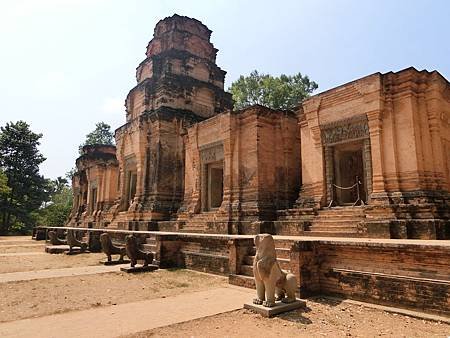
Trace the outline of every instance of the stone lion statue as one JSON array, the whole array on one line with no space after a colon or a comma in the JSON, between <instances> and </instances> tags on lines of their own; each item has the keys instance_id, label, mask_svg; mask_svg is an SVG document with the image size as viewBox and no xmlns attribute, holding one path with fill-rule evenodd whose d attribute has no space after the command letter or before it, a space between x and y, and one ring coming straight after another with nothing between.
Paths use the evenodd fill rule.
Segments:
<instances>
[{"instance_id":1,"label":"stone lion statue","mask_svg":"<svg viewBox=\"0 0 450 338\"><path fill-rule=\"evenodd\" d=\"M108 262L111 262L112 260L111 256L116 254L120 255L119 261L123 261L123 259L126 254L126 248L124 247L119 247L114 245L108 233L102 233L100 236L100 240L102 251L106 254Z\"/></svg>"},{"instance_id":2,"label":"stone lion statue","mask_svg":"<svg viewBox=\"0 0 450 338\"><path fill-rule=\"evenodd\" d=\"M48 231L48 234L47 234L51 245L63 245L67 243L66 241L57 237L57 233L54 231Z\"/></svg>"},{"instance_id":3,"label":"stone lion statue","mask_svg":"<svg viewBox=\"0 0 450 338\"><path fill-rule=\"evenodd\" d=\"M125 239L126 243L126 253L129 258L131 263L131 267L135 267L137 260L144 260L144 262L143 266L145 267L149 265L153 260L153 253L151 252L147 252L140 250L137 242L137 238L133 235L127 235Z\"/></svg>"},{"instance_id":4,"label":"stone lion statue","mask_svg":"<svg viewBox=\"0 0 450 338\"><path fill-rule=\"evenodd\" d=\"M280 300L285 303L290 303L296 301L295 292L297 285L295 276L291 273L287 273L282 270L277 262L275 246L273 238L270 234L260 234L255 237L256 255L254 260L253 269L256 286L257 296L253 301L254 304L262 305L268 307L273 307L275 304L275 300Z\"/></svg>"},{"instance_id":5,"label":"stone lion statue","mask_svg":"<svg viewBox=\"0 0 450 338\"><path fill-rule=\"evenodd\" d=\"M71 254L73 246L74 247L80 247L81 252L82 252L86 251L87 247L87 243L82 242L77 239L75 233L76 232L72 229L68 229L70 230L67 230L67 243L69 246L69 251Z\"/></svg>"}]
</instances>

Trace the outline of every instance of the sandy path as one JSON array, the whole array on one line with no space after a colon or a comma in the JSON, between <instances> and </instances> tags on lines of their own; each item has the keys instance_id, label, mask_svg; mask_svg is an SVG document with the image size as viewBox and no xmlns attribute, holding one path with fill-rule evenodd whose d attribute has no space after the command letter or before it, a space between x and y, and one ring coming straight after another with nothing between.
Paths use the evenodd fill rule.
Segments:
<instances>
[{"instance_id":1,"label":"sandy path","mask_svg":"<svg viewBox=\"0 0 450 338\"><path fill-rule=\"evenodd\" d=\"M28 256L39 255L43 255L47 254L44 252L38 251L36 252L26 252L8 253L0 253L0 257L13 257Z\"/></svg>"},{"instance_id":2,"label":"sandy path","mask_svg":"<svg viewBox=\"0 0 450 338\"><path fill-rule=\"evenodd\" d=\"M304 338L317 337L441 337L448 337L450 333L450 325L437 322L423 320L390 313L370 308L324 299L312 300L308 299L306 310L298 310L283 314L273 318L264 318L247 310L240 310L150 330L128 336L128 338L161 337L200 337L217 338L222 337L237 338L248 337L252 338L275 337L300 337Z\"/></svg>"},{"instance_id":3,"label":"sandy path","mask_svg":"<svg viewBox=\"0 0 450 338\"><path fill-rule=\"evenodd\" d=\"M77 267L86 266L99 265L99 261L105 258L105 255L101 253L94 253L74 255L56 254L51 255L44 253L43 248L42 250L43 255L36 254L36 251L30 252L4 253L0 253L0 273L6 273L26 271L31 271L49 269L55 269Z\"/></svg>"},{"instance_id":4,"label":"sandy path","mask_svg":"<svg viewBox=\"0 0 450 338\"><path fill-rule=\"evenodd\" d=\"M5 337L60 337L62 333L66 337L90 337L94 338L113 337L200 318L241 308L243 303L252 295L251 290L231 287L224 287L210 290L184 294L173 297L162 298L107 307L50 316L33 319L28 319L0 324L0 336Z\"/></svg>"},{"instance_id":5,"label":"sandy path","mask_svg":"<svg viewBox=\"0 0 450 338\"><path fill-rule=\"evenodd\" d=\"M69 268L57 269L52 269L32 271L17 272L7 273L0 274L0 283L16 282L40 279L56 278L65 277L75 276L79 276L103 273L112 272L119 272L121 267L128 266L128 264L121 264L123 265L109 266L100 265L94 266L87 266Z\"/></svg>"},{"instance_id":6,"label":"sandy path","mask_svg":"<svg viewBox=\"0 0 450 338\"><path fill-rule=\"evenodd\" d=\"M135 274L119 273L105 273L93 275L54 278L16 282L1 284L0 291L0 322L42 316L64 312L107 306L115 304L121 304L177 295L192 292L227 286L227 278L184 270L157 270L150 273Z\"/></svg>"}]
</instances>

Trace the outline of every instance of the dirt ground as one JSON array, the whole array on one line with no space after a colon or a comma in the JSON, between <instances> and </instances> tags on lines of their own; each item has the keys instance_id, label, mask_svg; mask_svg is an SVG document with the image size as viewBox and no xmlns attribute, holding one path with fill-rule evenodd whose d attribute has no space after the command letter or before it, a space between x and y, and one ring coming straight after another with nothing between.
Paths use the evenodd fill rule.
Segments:
<instances>
[{"instance_id":1,"label":"dirt ground","mask_svg":"<svg viewBox=\"0 0 450 338\"><path fill-rule=\"evenodd\" d=\"M18 272L27 271L34 271L48 269L54 269L74 267L98 265L100 260L105 260L105 255L101 253L91 253L89 254L70 255L60 254L27 255L21 256L0 256L0 273ZM38 252L42 252L45 250L43 249ZM0 254L2 249L0 245Z\"/></svg>"},{"instance_id":2,"label":"dirt ground","mask_svg":"<svg viewBox=\"0 0 450 338\"><path fill-rule=\"evenodd\" d=\"M248 310L240 310L147 331L127 336L129 338L162 337L252 337L258 338L267 337L377 337L381 336L388 337L448 337L450 333L450 325L403 316L361 306L353 305L323 298L318 298L314 300L307 300L307 310L294 311L271 318L265 318Z\"/></svg>"},{"instance_id":3,"label":"dirt ground","mask_svg":"<svg viewBox=\"0 0 450 338\"><path fill-rule=\"evenodd\" d=\"M177 295L182 293L202 290L222 286L228 282L226 278L183 270L158 270L148 274L108 273L73 277L53 278L37 280L7 283L0 288L0 322L22 319L32 317L38 317L46 315L101 306L106 306Z\"/></svg>"},{"instance_id":4,"label":"dirt ground","mask_svg":"<svg viewBox=\"0 0 450 338\"><path fill-rule=\"evenodd\" d=\"M385 336L390 337L450 337L450 325L384 312L379 310L323 298L307 300L307 309L291 312L271 319L267 319L246 310L235 311L151 330L128 336L133 338L150 337L321 337L327 336L336 337L352 336L365 337ZM227 283L227 278L184 270L162 270L142 274L107 273L4 283L0 284L0 322L5 322L66 312L174 296L187 293L220 287ZM24 255L0 256L0 273L95 265L105 256L101 254L83 254L71 256L61 255ZM16 253L43 252L45 243L18 237L10 240L0 237L0 253L7 253L14 249ZM14 241L22 246L10 247ZM28 244L41 244L34 247Z\"/></svg>"},{"instance_id":5,"label":"dirt ground","mask_svg":"<svg viewBox=\"0 0 450 338\"><path fill-rule=\"evenodd\" d=\"M11 253L32 252L44 252L45 248L45 245L32 243L33 244L22 244L10 243L6 244L0 243L0 253Z\"/></svg>"}]
</instances>

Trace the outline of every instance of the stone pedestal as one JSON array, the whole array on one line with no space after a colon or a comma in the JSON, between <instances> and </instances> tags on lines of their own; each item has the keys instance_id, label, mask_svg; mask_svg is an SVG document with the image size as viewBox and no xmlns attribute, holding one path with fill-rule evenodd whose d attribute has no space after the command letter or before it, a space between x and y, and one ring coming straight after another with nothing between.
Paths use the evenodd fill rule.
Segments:
<instances>
[{"instance_id":1,"label":"stone pedestal","mask_svg":"<svg viewBox=\"0 0 450 338\"><path fill-rule=\"evenodd\" d=\"M67 252L65 251L69 251L69 246L67 245L48 245L45 247L45 251L46 253L55 254L61 254ZM77 249L72 249L75 250Z\"/></svg>"},{"instance_id":2,"label":"stone pedestal","mask_svg":"<svg viewBox=\"0 0 450 338\"><path fill-rule=\"evenodd\" d=\"M155 270L159 268L157 267L159 266L151 264L147 266L140 266L130 267L132 266L126 267L122 267L120 270L123 272L131 273L146 272L150 272Z\"/></svg>"},{"instance_id":3,"label":"stone pedestal","mask_svg":"<svg viewBox=\"0 0 450 338\"><path fill-rule=\"evenodd\" d=\"M277 301L274 307L269 308L262 305L258 305L251 303L245 303L244 308L255 312L265 317L272 317L278 314L294 310L300 308L306 307L306 301L304 300L298 299L294 302L286 304L280 301Z\"/></svg>"},{"instance_id":4,"label":"stone pedestal","mask_svg":"<svg viewBox=\"0 0 450 338\"><path fill-rule=\"evenodd\" d=\"M128 260L114 260L110 261L104 260L100 260L99 263L106 266L119 265L124 264L128 264L131 262Z\"/></svg>"}]
</instances>

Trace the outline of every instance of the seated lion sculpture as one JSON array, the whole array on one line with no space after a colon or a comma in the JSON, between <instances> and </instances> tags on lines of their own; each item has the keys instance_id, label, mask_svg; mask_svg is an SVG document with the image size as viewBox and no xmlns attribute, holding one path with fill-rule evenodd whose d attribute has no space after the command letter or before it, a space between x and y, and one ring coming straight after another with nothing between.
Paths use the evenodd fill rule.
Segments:
<instances>
[{"instance_id":1,"label":"seated lion sculpture","mask_svg":"<svg viewBox=\"0 0 450 338\"><path fill-rule=\"evenodd\" d=\"M87 247L87 243L82 242L77 239L75 233L76 232L72 229L69 229L67 232L67 243L69 246L69 253L71 253L73 247L79 247L81 251L82 252L86 251Z\"/></svg>"},{"instance_id":2,"label":"seated lion sculpture","mask_svg":"<svg viewBox=\"0 0 450 338\"><path fill-rule=\"evenodd\" d=\"M144 260L144 262L143 266L145 267L149 265L153 260L153 253L151 252L146 252L139 249L137 239L134 235L127 235L126 238L126 253L129 258L131 263L131 267L135 267L136 264L138 260Z\"/></svg>"},{"instance_id":3,"label":"seated lion sculpture","mask_svg":"<svg viewBox=\"0 0 450 338\"><path fill-rule=\"evenodd\" d=\"M123 261L123 259L126 254L126 248L124 247L119 247L114 245L108 233L102 233L100 236L100 240L102 251L106 254L108 262L112 262L112 255L116 255L116 254L120 255L119 261Z\"/></svg>"},{"instance_id":4,"label":"seated lion sculpture","mask_svg":"<svg viewBox=\"0 0 450 338\"><path fill-rule=\"evenodd\" d=\"M65 245L67 242L64 240L57 237L57 233L54 231L48 231L48 234L47 234L51 245Z\"/></svg>"},{"instance_id":5,"label":"seated lion sculpture","mask_svg":"<svg viewBox=\"0 0 450 338\"><path fill-rule=\"evenodd\" d=\"M280 267L277 261L276 256L275 246L273 238L270 234L260 234L255 237L256 255L254 260L253 269L257 293L257 297L253 301L254 304L262 305L268 307L273 307L275 304L275 300L280 300L285 303L290 303L296 301L295 292L297 285L295 275L283 271Z\"/></svg>"}]
</instances>

